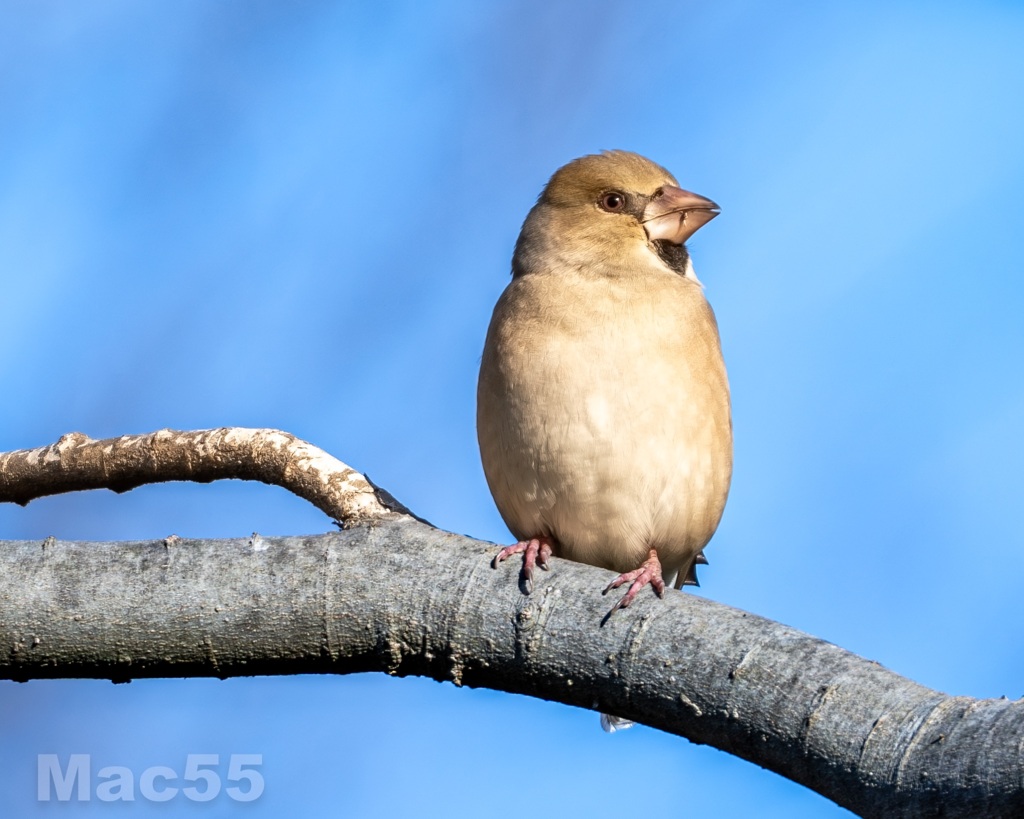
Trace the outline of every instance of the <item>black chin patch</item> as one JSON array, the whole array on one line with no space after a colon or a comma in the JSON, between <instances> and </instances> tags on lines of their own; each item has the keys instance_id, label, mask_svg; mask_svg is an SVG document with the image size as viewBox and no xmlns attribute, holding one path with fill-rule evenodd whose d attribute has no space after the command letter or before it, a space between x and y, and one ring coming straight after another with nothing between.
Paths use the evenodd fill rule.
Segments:
<instances>
[{"instance_id":1,"label":"black chin patch","mask_svg":"<svg viewBox=\"0 0 1024 819\"><path fill-rule=\"evenodd\" d=\"M682 276L686 275L689 259L689 255L685 245L680 245L662 240L657 240L652 243L662 261L672 270Z\"/></svg>"}]
</instances>

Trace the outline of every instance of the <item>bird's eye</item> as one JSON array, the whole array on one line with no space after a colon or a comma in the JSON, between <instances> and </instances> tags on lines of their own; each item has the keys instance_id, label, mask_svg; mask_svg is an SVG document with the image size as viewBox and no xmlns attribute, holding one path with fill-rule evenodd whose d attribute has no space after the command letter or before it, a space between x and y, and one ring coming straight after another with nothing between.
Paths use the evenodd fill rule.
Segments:
<instances>
[{"instance_id":1,"label":"bird's eye","mask_svg":"<svg viewBox=\"0 0 1024 819\"><path fill-rule=\"evenodd\" d=\"M618 212L624 210L626 203L626 198L624 194L616 191L611 191L602 195L600 202L600 206L605 210L611 212Z\"/></svg>"}]
</instances>

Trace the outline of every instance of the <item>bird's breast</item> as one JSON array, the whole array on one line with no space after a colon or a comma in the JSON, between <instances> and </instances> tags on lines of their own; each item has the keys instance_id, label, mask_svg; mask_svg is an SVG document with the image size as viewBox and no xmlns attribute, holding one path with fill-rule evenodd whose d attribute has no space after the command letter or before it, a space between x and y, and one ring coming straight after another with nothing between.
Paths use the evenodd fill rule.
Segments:
<instances>
[{"instance_id":1,"label":"bird's breast","mask_svg":"<svg viewBox=\"0 0 1024 819\"><path fill-rule=\"evenodd\" d=\"M513 280L495 309L482 361L478 400L478 430L485 473L501 514L517 538L553 535L563 556L621 571L635 568L653 546L669 570L704 546L721 517L731 473L731 431L728 388L714 317L698 285L681 277L666 275L645 283L563 276L526 275Z\"/></svg>"}]
</instances>

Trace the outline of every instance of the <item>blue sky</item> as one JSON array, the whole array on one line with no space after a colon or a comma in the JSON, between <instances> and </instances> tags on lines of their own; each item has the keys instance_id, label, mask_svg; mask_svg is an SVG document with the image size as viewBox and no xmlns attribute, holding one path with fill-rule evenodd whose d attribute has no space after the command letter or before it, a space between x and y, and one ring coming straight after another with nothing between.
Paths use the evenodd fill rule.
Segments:
<instances>
[{"instance_id":1,"label":"blue sky","mask_svg":"<svg viewBox=\"0 0 1024 819\"><path fill-rule=\"evenodd\" d=\"M695 265L718 316L733 393L737 456L733 491L699 593L813 633L944 692L983 697L1024 695L1020 592L1024 561L1018 509L1024 489L1024 285L1019 245L1024 215L1024 7L1015 2L721 2L329 3L0 3L0 262L5 294L0 332L0 450L40 446L73 429L98 437L170 427L271 426L295 432L363 471L437 526L500 543L509 539L482 480L473 427L476 368L491 307L508 279L510 253L522 220L548 176L569 158L606 148L634 149L671 169L683 186L715 199L724 213L690 242ZM266 793L254 803L135 802L132 815L281 816L612 816L650 804L644 786L689 817L817 817L850 815L825 800L750 764L644 727L606 737L589 711L430 681L366 675L272 679L0 684L0 800L19 815L124 815L125 805L36 803L36 754L91 753L94 765L182 767L187 753L263 753ZM0 537L102 539L307 533L331 528L321 514L275 487L226 483L148 487L121 497L100 491L0 509Z\"/></svg>"}]
</instances>

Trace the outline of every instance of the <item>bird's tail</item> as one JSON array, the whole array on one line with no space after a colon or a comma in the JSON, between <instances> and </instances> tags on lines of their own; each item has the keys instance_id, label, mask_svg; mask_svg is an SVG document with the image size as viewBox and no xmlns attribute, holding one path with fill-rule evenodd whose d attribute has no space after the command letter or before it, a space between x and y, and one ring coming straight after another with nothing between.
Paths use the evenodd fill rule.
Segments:
<instances>
[{"instance_id":1,"label":"bird's tail","mask_svg":"<svg viewBox=\"0 0 1024 819\"><path fill-rule=\"evenodd\" d=\"M680 589L684 586L688 585L700 587L696 572L696 565L708 565L708 561L704 554L703 550L700 550L693 560L684 570L680 570L677 575L673 584L675 588Z\"/></svg>"},{"instance_id":2,"label":"bird's tail","mask_svg":"<svg viewBox=\"0 0 1024 819\"><path fill-rule=\"evenodd\" d=\"M623 718L603 713L599 716L602 729L608 733L613 733L619 730L623 730L631 727L635 724L633 721Z\"/></svg>"}]
</instances>

